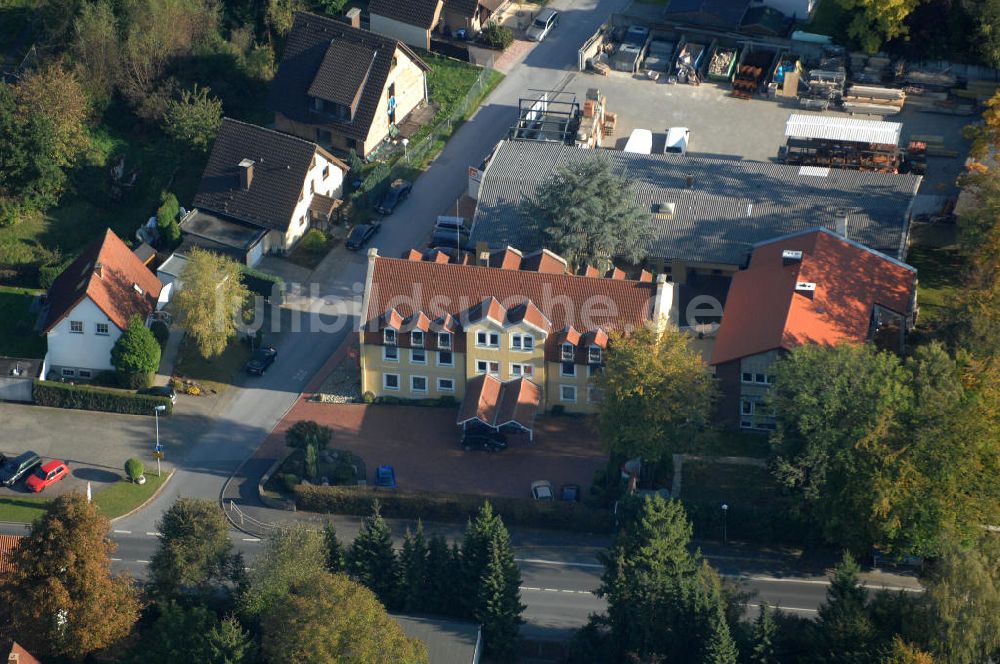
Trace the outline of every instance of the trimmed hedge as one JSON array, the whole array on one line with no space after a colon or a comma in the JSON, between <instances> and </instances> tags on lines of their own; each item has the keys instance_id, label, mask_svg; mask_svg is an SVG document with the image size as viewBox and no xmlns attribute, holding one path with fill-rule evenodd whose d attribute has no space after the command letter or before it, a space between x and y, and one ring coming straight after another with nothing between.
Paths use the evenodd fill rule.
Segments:
<instances>
[{"instance_id":1,"label":"trimmed hedge","mask_svg":"<svg viewBox=\"0 0 1000 664\"><path fill-rule=\"evenodd\" d=\"M319 486L302 485L295 487L296 508L306 511L365 516L371 513L373 500L378 499L383 517L462 523L475 517L484 501L489 501L508 527L540 528L592 533L599 532L610 533L613 528L613 516L609 510L592 508L580 503L556 501L544 502L518 498L438 493L395 489L386 490L369 487Z\"/></svg>"},{"instance_id":2,"label":"trimmed hedge","mask_svg":"<svg viewBox=\"0 0 1000 664\"><path fill-rule=\"evenodd\" d=\"M110 390L102 388L47 381L35 380L34 385L34 400L37 405L60 408L77 409L128 414L153 416L155 406L166 405L165 415L172 413L172 404L169 398Z\"/></svg>"},{"instance_id":3,"label":"trimmed hedge","mask_svg":"<svg viewBox=\"0 0 1000 664\"><path fill-rule=\"evenodd\" d=\"M284 281L281 277L267 273L245 265L240 265L244 283L252 293L266 297L272 296L274 286L283 286Z\"/></svg>"}]
</instances>

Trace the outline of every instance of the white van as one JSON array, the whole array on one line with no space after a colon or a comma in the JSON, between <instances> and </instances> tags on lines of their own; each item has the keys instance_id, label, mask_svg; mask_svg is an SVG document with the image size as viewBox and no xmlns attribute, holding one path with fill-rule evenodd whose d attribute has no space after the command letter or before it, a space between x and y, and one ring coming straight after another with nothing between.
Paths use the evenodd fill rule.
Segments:
<instances>
[{"instance_id":1,"label":"white van","mask_svg":"<svg viewBox=\"0 0 1000 664\"><path fill-rule=\"evenodd\" d=\"M664 150L664 154L675 154L686 155L688 148L690 134L690 130L685 127L673 127L668 130Z\"/></svg>"},{"instance_id":2,"label":"white van","mask_svg":"<svg viewBox=\"0 0 1000 664\"><path fill-rule=\"evenodd\" d=\"M653 136L651 131L646 129L634 129L631 134L624 148L625 152L641 154L651 154Z\"/></svg>"}]
</instances>

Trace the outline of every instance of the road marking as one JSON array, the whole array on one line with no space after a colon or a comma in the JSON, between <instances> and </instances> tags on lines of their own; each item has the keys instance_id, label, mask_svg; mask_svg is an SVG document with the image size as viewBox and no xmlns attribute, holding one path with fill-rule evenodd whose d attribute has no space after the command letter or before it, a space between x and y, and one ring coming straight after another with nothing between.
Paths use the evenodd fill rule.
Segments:
<instances>
[{"instance_id":1,"label":"road marking","mask_svg":"<svg viewBox=\"0 0 1000 664\"><path fill-rule=\"evenodd\" d=\"M587 595L593 595L593 591L581 590L562 589L550 588L528 587L520 586L519 590L525 591L544 592L561 593Z\"/></svg>"},{"instance_id":2,"label":"road marking","mask_svg":"<svg viewBox=\"0 0 1000 664\"><path fill-rule=\"evenodd\" d=\"M515 562L564 566L603 569L603 565L596 563L587 563L575 562L557 561L540 559L524 558L515 558Z\"/></svg>"},{"instance_id":3,"label":"road marking","mask_svg":"<svg viewBox=\"0 0 1000 664\"><path fill-rule=\"evenodd\" d=\"M736 578L751 581L785 583L831 586L831 582L827 579L807 579L785 578L757 575L753 576L731 575L722 575L731 578ZM918 593L924 592L923 588L918 588L869 583L862 581L862 585L868 589L875 590L898 591Z\"/></svg>"},{"instance_id":4,"label":"road marking","mask_svg":"<svg viewBox=\"0 0 1000 664\"><path fill-rule=\"evenodd\" d=\"M119 558L111 558L109 559L113 562L119 562L122 560Z\"/></svg>"},{"instance_id":5,"label":"road marking","mask_svg":"<svg viewBox=\"0 0 1000 664\"><path fill-rule=\"evenodd\" d=\"M818 613L817 609L804 608L790 607L772 605L768 604L769 608L784 611L802 612L809 613ZM748 603L747 607L760 608L761 604Z\"/></svg>"},{"instance_id":6,"label":"road marking","mask_svg":"<svg viewBox=\"0 0 1000 664\"><path fill-rule=\"evenodd\" d=\"M145 533L147 536L156 537L160 537L162 533L156 532L152 532L148 531Z\"/></svg>"},{"instance_id":7,"label":"road marking","mask_svg":"<svg viewBox=\"0 0 1000 664\"><path fill-rule=\"evenodd\" d=\"M252 537L248 538L242 538L242 541L247 542L259 542L262 540L259 538L255 538Z\"/></svg>"},{"instance_id":8,"label":"road marking","mask_svg":"<svg viewBox=\"0 0 1000 664\"><path fill-rule=\"evenodd\" d=\"M541 588L537 587L520 587L521 590L532 591L541 591Z\"/></svg>"},{"instance_id":9,"label":"road marking","mask_svg":"<svg viewBox=\"0 0 1000 664\"><path fill-rule=\"evenodd\" d=\"M146 560L136 560L137 563L148 564L149 564L150 561Z\"/></svg>"},{"instance_id":10,"label":"road marking","mask_svg":"<svg viewBox=\"0 0 1000 664\"><path fill-rule=\"evenodd\" d=\"M117 534L126 534L128 535L132 534L131 531L125 530L120 530L116 529L112 531Z\"/></svg>"}]
</instances>

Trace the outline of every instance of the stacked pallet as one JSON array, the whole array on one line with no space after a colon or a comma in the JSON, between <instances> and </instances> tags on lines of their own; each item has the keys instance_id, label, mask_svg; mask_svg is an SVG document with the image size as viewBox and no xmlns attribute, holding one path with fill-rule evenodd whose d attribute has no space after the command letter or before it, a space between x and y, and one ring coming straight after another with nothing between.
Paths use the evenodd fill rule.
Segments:
<instances>
[{"instance_id":1,"label":"stacked pallet","mask_svg":"<svg viewBox=\"0 0 1000 664\"><path fill-rule=\"evenodd\" d=\"M742 99L751 99L758 87L760 79L764 72L763 68L751 65L741 65L737 70L733 83L733 89L732 96Z\"/></svg>"},{"instance_id":2,"label":"stacked pallet","mask_svg":"<svg viewBox=\"0 0 1000 664\"><path fill-rule=\"evenodd\" d=\"M925 135L915 134L910 137L910 151L914 152L914 144L919 144L926 156L954 158L957 158L959 154L957 150L946 149L943 136L933 135Z\"/></svg>"},{"instance_id":3,"label":"stacked pallet","mask_svg":"<svg viewBox=\"0 0 1000 664\"><path fill-rule=\"evenodd\" d=\"M974 114L976 110L975 104L968 102L964 102L952 97L947 92L931 92L925 91L919 94L911 95L907 98L907 106L919 112L950 115L969 116Z\"/></svg>"},{"instance_id":4,"label":"stacked pallet","mask_svg":"<svg viewBox=\"0 0 1000 664\"><path fill-rule=\"evenodd\" d=\"M894 115L901 111L906 100L906 93L899 89L862 85L850 85L844 93L842 105L844 110L853 114Z\"/></svg>"},{"instance_id":5,"label":"stacked pallet","mask_svg":"<svg viewBox=\"0 0 1000 664\"><path fill-rule=\"evenodd\" d=\"M964 89L957 89L953 90L954 94L961 98L974 100L978 102L983 102L993 97L997 92L1000 87L997 82L976 80L969 80Z\"/></svg>"},{"instance_id":6,"label":"stacked pallet","mask_svg":"<svg viewBox=\"0 0 1000 664\"><path fill-rule=\"evenodd\" d=\"M615 112L605 111L604 115L603 132L604 136L610 136L614 134L617 122L617 115Z\"/></svg>"}]
</instances>

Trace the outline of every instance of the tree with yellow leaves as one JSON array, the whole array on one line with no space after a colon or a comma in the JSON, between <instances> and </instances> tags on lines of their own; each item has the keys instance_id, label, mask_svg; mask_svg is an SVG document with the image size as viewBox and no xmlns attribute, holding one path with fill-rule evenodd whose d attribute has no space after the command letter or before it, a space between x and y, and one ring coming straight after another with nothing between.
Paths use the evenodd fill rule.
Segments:
<instances>
[{"instance_id":1,"label":"tree with yellow leaves","mask_svg":"<svg viewBox=\"0 0 1000 664\"><path fill-rule=\"evenodd\" d=\"M848 35L859 44L864 51L870 54L878 52L884 42L909 33L904 21L914 9L920 4L920 0L838 0L839 4L853 15L848 28Z\"/></svg>"}]
</instances>

